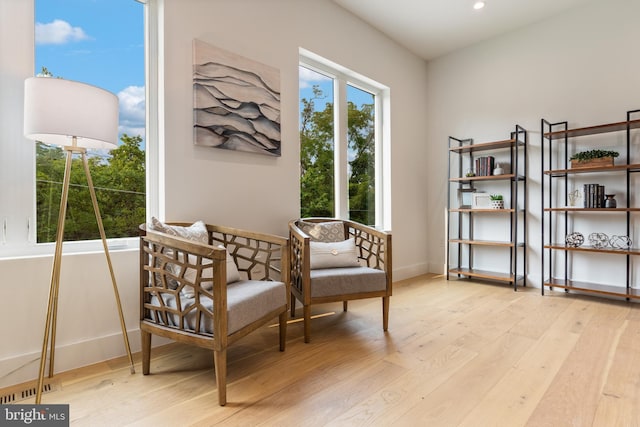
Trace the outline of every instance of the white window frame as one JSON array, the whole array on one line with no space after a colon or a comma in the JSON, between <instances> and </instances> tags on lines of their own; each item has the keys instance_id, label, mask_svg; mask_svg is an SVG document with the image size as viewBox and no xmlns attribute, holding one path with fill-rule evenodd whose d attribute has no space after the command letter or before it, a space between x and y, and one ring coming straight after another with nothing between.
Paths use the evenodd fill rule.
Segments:
<instances>
[{"instance_id":1,"label":"white window frame","mask_svg":"<svg viewBox=\"0 0 640 427\"><path fill-rule=\"evenodd\" d=\"M16 0L12 1L0 1L0 115L0 259L6 259L53 255L55 243L36 243L36 229L35 143L23 136L24 104L24 79L34 76L35 34L35 1ZM145 4L145 82L147 115L146 146L146 170L147 216L160 215L162 202L160 195L162 172L159 167L161 160L160 152L162 131L160 122L162 93L157 89L162 87L162 65L161 48L162 22L164 0L139 1ZM103 251L100 239L81 241L65 241L64 253L83 253ZM138 249L139 243L136 237L108 239L109 250L129 250Z\"/></svg>"},{"instance_id":2,"label":"white window frame","mask_svg":"<svg viewBox=\"0 0 640 427\"><path fill-rule=\"evenodd\" d=\"M375 124L375 226L382 229L391 229L391 190L390 121L389 107L390 103L390 89L383 85L305 49L299 48L299 65L334 79L334 183L335 216L346 220L349 216L348 196L348 165L347 84L373 94L375 98L374 112Z\"/></svg>"}]
</instances>

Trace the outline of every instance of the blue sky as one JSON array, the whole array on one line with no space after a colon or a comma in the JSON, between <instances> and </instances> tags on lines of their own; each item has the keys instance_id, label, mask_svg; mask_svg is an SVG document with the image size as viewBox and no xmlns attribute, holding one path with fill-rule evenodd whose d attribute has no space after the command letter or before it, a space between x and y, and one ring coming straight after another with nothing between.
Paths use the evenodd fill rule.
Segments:
<instances>
[{"instance_id":1,"label":"blue sky","mask_svg":"<svg viewBox=\"0 0 640 427\"><path fill-rule=\"evenodd\" d=\"M319 100L314 100L314 105L316 112L325 108L326 103L334 103L333 99L334 95L333 90L333 79L322 74L302 66L299 66L299 93L300 99L304 98L308 100L313 99L313 86L318 86L323 92L325 99ZM356 87L347 84L347 100L354 103L360 107L363 103L372 104L374 99L373 95ZM300 109L302 109L302 104L300 101Z\"/></svg>"},{"instance_id":2,"label":"blue sky","mask_svg":"<svg viewBox=\"0 0 640 427\"><path fill-rule=\"evenodd\" d=\"M139 135L145 138L144 59L144 6L133 0L35 0L36 37L35 74L39 73L44 65L55 77L79 81L97 86L116 94L120 101L120 134Z\"/></svg>"},{"instance_id":3,"label":"blue sky","mask_svg":"<svg viewBox=\"0 0 640 427\"><path fill-rule=\"evenodd\" d=\"M324 108L326 102L332 102L333 94L333 80L322 74L301 66L299 69L299 82L300 98L305 98L308 100L313 97L313 93L312 89L314 85L319 86L326 98L325 100L315 100L315 106L316 110ZM349 85L347 85L347 99L359 106L365 103L372 104L373 98L371 94Z\"/></svg>"},{"instance_id":4,"label":"blue sky","mask_svg":"<svg viewBox=\"0 0 640 427\"><path fill-rule=\"evenodd\" d=\"M307 68L301 66L299 69L299 83L300 99L304 98L308 100L312 99L314 95L312 89L315 84L323 91L323 95L327 97L325 101L315 100L315 109L320 110L324 108L326 102L332 102L333 94L333 80L330 78Z\"/></svg>"}]
</instances>

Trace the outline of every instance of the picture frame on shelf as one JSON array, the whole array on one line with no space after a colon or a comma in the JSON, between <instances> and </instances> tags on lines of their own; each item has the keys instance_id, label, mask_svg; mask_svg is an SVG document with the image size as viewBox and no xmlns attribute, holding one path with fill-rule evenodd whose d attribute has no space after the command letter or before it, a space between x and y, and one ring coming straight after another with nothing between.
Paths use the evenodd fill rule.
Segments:
<instances>
[{"instance_id":1,"label":"picture frame on shelf","mask_svg":"<svg viewBox=\"0 0 640 427\"><path fill-rule=\"evenodd\" d=\"M458 188L458 205L460 209L468 209L472 208L473 202L473 195L477 190L474 188Z\"/></svg>"},{"instance_id":2,"label":"picture frame on shelf","mask_svg":"<svg viewBox=\"0 0 640 427\"><path fill-rule=\"evenodd\" d=\"M491 209L491 199L488 193L477 192L472 195L472 209Z\"/></svg>"}]
</instances>

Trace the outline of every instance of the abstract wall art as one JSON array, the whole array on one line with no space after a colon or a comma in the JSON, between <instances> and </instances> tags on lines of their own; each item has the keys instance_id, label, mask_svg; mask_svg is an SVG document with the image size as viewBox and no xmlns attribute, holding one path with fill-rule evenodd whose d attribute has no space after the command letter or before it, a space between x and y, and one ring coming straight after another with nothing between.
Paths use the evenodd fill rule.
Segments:
<instances>
[{"instance_id":1,"label":"abstract wall art","mask_svg":"<svg viewBox=\"0 0 640 427\"><path fill-rule=\"evenodd\" d=\"M194 144L198 145L277 156L281 156L280 109L280 81L279 70L210 45L199 40L193 40L193 86Z\"/></svg>"}]
</instances>

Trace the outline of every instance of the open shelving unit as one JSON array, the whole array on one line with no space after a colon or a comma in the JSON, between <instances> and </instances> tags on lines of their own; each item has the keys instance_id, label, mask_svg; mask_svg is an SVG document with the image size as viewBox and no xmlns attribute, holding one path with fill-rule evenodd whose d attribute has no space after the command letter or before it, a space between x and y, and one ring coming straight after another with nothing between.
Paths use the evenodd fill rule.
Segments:
<instances>
[{"instance_id":1,"label":"open shelving unit","mask_svg":"<svg viewBox=\"0 0 640 427\"><path fill-rule=\"evenodd\" d=\"M449 180L446 233L446 276L448 281L453 275L459 278L471 278L510 283L516 291L518 283L526 286L526 170L527 166L526 153L528 138L527 131L517 124L509 139L490 142L474 143L474 139L460 139L449 136ZM482 206L472 206L463 202L463 194L474 194L483 190L506 193L508 206L503 209L495 209ZM467 176L466 171L474 168L475 160L480 157L495 154L500 159L500 163L505 169L505 173L493 175L490 168L483 176ZM489 220L497 220L498 227L507 227L508 235L506 239L498 240L478 238L476 229L485 226ZM502 251L500 260L504 258L503 268L490 268L480 265L476 260L479 251L488 249Z\"/></svg>"},{"instance_id":2,"label":"open shelving unit","mask_svg":"<svg viewBox=\"0 0 640 427\"><path fill-rule=\"evenodd\" d=\"M619 248L608 245L600 247L589 244L587 236L583 234L585 242L577 247L566 244L566 236L570 233L583 231L574 229L577 221L591 215L607 215L606 220L591 218L596 228L604 225L618 229L617 234L630 238L634 226L640 225L639 219L640 205L638 180L633 178L634 173L640 172L640 163L633 163L640 158L636 145L640 139L640 133L633 131L640 128L640 110L627 111L627 121L570 129L567 121L554 123L541 119L542 214L541 219L543 252L541 265L543 282L541 287L543 296L546 289L561 289L568 293L573 292L628 299L640 299L640 289L633 287L634 257L640 254L640 247L636 241L635 246ZM601 207L595 208L582 205L569 206L570 185L575 185L584 174L595 179L613 179L624 203L614 208ZM571 151L604 142L620 151L620 163L612 166L572 168L568 167ZM623 257L625 261L618 264L626 266L624 272L617 276L624 276L624 280L609 279L604 283L573 280L576 275L574 265L579 258L581 262L600 266L604 269L611 268L607 262L610 257ZM600 135L600 138L583 138L594 135ZM627 132L623 139L620 132Z\"/></svg>"}]
</instances>

